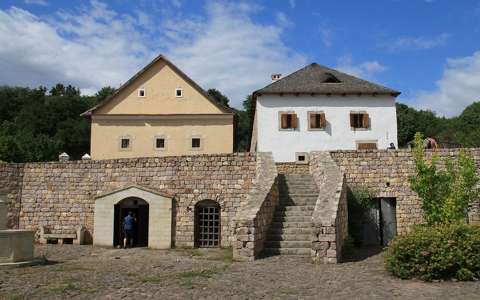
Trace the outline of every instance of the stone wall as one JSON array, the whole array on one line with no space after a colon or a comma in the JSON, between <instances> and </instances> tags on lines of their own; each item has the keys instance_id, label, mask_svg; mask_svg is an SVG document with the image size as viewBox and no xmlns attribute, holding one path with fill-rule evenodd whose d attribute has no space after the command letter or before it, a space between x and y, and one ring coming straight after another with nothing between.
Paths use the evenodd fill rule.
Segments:
<instances>
[{"instance_id":1,"label":"stone wall","mask_svg":"<svg viewBox=\"0 0 480 300\"><path fill-rule=\"evenodd\" d=\"M278 187L277 170L271 153L257 153L257 171L256 184L249 192L247 199L247 205L244 206L241 214L237 217L235 228L235 242L233 248L234 259L239 260L254 260L260 254L263 249L268 229L272 221L279 196Z\"/></svg>"},{"instance_id":2,"label":"stone wall","mask_svg":"<svg viewBox=\"0 0 480 300\"><path fill-rule=\"evenodd\" d=\"M396 197L397 230L400 234L406 232L411 226L422 222L422 211L421 204L416 193L411 190L409 185L408 178L414 174L414 162L411 151L407 149L400 150L370 150L348 151L334 151L330 153L332 158L337 162L341 169L346 175L347 184L353 189L357 186L363 186L375 193L377 197ZM454 158L458 156L459 149L441 149L436 151L442 158L449 157ZM477 148L473 149L464 149L474 157L477 166L477 170L480 170L480 149ZM478 203L475 203L470 212L470 219L472 222L479 221ZM427 151L427 158L431 157L432 151Z\"/></svg>"},{"instance_id":3,"label":"stone wall","mask_svg":"<svg viewBox=\"0 0 480 300\"><path fill-rule=\"evenodd\" d=\"M309 174L310 170L309 169L309 164L305 164L293 162L289 162L291 163L276 163L276 167L278 172L278 174Z\"/></svg>"},{"instance_id":4,"label":"stone wall","mask_svg":"<svg viewBox=\"0 0 480 300\"><path fill-rule=\"evenodd\" d=\"M247 193L255 183L256 161L256 154L252 153L230 154L128 159L96 161L83 161L16 164L1 164L0 168L2 191L7 192L10 203L11 227L36 230L42 224L48 227L53 233L72 232L79 225L84 225L91 234L93 229L94 198L99 195L133 185L138 185L174 196L174 210L175 220L173 229L175 245L189 247L194 245L194 207L198 201L209 199L219 202L221 209L221 246L231 246L233 239L233 220L246 203ZM18 214L20 218L14 218Z\"/></svg>"},{"instance_id":5,"label":"stone wall","mask_svg":"<svg viewBox=\"0 0 480 300\"><path fill-rule=\"evenodd\" d=\"M7 204L8 208L7 224L8 228L18 228L18 225L21 208L21 193L23 177L23 164L18 164L0 163L0 198Z\"/></svg>"},{"instance_id":6,"label":"stone wall","mask_svg":"<svg viewBox=\"0 0 480 300\"><path fill-rule=\"evenodd\" d=\"M310 152L310 171L316 182L320 192L315 207L312 217L312 257L315 262L328 263L336 263L341 260L344 241L348 235L347 187L344 174L337 165L328 152Z\"/></svg>"}]
</instances>

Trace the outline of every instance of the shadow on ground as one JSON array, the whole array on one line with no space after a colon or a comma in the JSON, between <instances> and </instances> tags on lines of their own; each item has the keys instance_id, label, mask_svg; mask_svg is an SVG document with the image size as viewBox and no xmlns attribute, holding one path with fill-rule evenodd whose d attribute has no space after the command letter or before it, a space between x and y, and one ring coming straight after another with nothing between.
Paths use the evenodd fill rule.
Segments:
<instances>
[{"instance_id":1,"label":"shadow on ground","mask_svg":"<svg viewBox=\"0 0 480 300\"><path fill-rule=\"evenodd\" d=\"M344 255L343 262L357 262L362 261L368 258L376 255L382 252L383 248L380 246L367 246L365 247L357 247L353 248L350 252L352 253L347 253Z\"/></svg>"}]
</instances>

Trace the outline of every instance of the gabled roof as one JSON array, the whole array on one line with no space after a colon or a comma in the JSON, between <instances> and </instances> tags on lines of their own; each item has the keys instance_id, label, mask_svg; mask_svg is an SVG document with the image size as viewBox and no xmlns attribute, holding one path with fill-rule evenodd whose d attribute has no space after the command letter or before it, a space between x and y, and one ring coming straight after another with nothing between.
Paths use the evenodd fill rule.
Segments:
<instances>
[{"instance_id":1,"label":"gabled roof","mask_svg":"<svg viewBox=\"0 0 480 300\"><path fill-rule=\"evenodd\" d=\"M254 92L254 96L264 94L323 94L327 95L332 94L338 94L342 95L349 94L378 94L398 96L400 92L347 74L315 63L309 65L289 75L272 83L261 89Z\"/></svg>"},{"instance_id":2,"label":"gabled roof","mask_svg":"<svg viewBox=\"0 0 480 300\"><path fill-rule=\"evenodd\" d=\"M223 105L219 103L214 99L204 90L196 83L164 56L165 55L160 54L147 65L116 90L114 93L98 104L81 114L81 116L89 117L99 108L103 106L109 102L118 94L149 69L156 63L161 60L162 60L175 72L208 100L223 112L223 113L234 114L234 111L230 108Z\"/></svg>"}]
</instances>

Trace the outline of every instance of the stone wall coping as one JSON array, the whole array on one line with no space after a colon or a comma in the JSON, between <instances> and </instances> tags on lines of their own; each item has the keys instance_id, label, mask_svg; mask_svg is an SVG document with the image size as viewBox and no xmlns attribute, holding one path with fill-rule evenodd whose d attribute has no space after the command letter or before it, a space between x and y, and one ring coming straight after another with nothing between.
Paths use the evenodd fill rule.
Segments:
<instances>
[{"instance_id":1,"label":"stone wall coping","mask_svg":"<svg viewBox=\"0 0 480 300\"><path fill-rule=\"evenodd\" d=\"M159 191L149 188L136 184L132 184L134 185L128 185L124 187L120 188L107 192L101 194L94 197L96 199L102 198L115 193L132 188L135 188L148 192L161 196L172 199L175 197L167 193Z\"/></svg>"}]
</instances>

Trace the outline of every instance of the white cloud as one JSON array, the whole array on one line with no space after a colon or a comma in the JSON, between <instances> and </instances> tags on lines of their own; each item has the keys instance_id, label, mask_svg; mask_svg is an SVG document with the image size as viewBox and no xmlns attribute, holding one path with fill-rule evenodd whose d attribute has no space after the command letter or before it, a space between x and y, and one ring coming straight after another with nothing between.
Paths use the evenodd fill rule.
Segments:
<instances>
[{"instance_id":1,"label":"white cloud","mask_svg":"<svg viewBox=\"0 0 480 300\"><path fill-rule=\"evenodd\" d=\"M330 28L326 26L323 26L319 29L321 40L325 47L330 47L333 45L333 41L334 31Z\"/></svg>"},{"instance_id":2,"label":"white cloud","mask_svg":"<svg viewBox=\"0 0 480 300\"><path fill-rule=\"evenodd\" d=\"M439 115L451 117L460 114L466 106L470 105L473 101L480 101L480 51L476 51L472 56L447 60L447 65L444 71L441 79L436 82L437 90L429 91L420 91L411 101L419 108L431 110L437 112Z\"/></svg>"},{"instance_id":3,"label":"white cloud","mask_svg":"<svg viewBox=\"0 0 480 300\"><path fill-rule=\"evenodd\" d=\"M225 93L238 108L245 96L269 83L271 73L290 73L306 64L306 59L301 55L292 51L282 41L281 36L283 27L278 25L267 25L256 23L251 19L251 15L260 10L261 7L244 4L223 4L215 2L208 4L206 8L208 18L189 23L181 20L173 21L176 26L170 28L170 35L176 38L180 36L185 37L184 43L175 42L168 45L168 56L188 74L205 88L214 87ZM190 34L192 27L195 34Z\"/></svg>"},{"instance_id":4,"label":"white cloud","mask_svg":"<svg viewBox=\"0 0 480 300\"><path fill-rule=\"evenodd\" d=\"M443 33L433 37L417 37L405 36L399 37L393 40L386 43L382 44L382 47L384 47L391 51L414 50L424 50L433 48L445 45L450 37L450 35L446 33Z\"/></svg>"},{"instance_id":5,"label":"white cloud","mask_svg":"<svg viewBox=\"0 0 480 300\"><path fill-rule=\"evenodd\" d=\"M289 4L292 9L296 7L296 0L289 0Z\"/></svg>"},{"instance_id":6,"label":"white cloud","mask_svg":"<svg viewBox=\"0 0 480 300\"><path fill-rule=\"evenodd\" d=\"M13 7L5 11L0 11L0 69L9 71L0 73L0 83L12 85L26 85L34 87L39 85L50 86L58 82L62 82L76 85L83 91L93 91L107 85L117 86L126 80L147 61L146 57L151 57L152 53L146 48L141 35L135 27L133 19L125 16L121 16L110 10L100 2L92 1L88 7L72 12L65 12L59 13L48 21L21 9Z\"/></svg>"},{"instance_id":7,"label":"white cloud","mask_svg":"<svg viewBox=\"0 0 480 300\"><path fill-rule=\"evenodd\" d=\"M374 79L376 74L383 72L388 68L375 60L371 61L366 61L358 64L354 64L351 56L348 55L341 57L338 61L337 67L339 70L357 77L370 80Z\"/></svg>"},{"instance_id":8,"label":"white cloud","mask_svg":"<svg viewBox=\"0 0 480 300\"><path fill-rule=\"evenodd\" d=\"M0 73L0 84L28 86L50 86L60 82L77 86L85 93L91 93L107 85L117 87L128 79L159 53L164 53L185 72L205 88L216 87L230 97L232 104L240 107L242 101L246 95L268 83L271 72L289 73L306 64L306 58L290 49L282 42L282 32L289 20L278 15L275 24L255 23L251 16L262 10L261 6L242 2L238 3L211 2L206 5L206 16L188 15L164 16L161 22L147 11L134 10L129 14L119 14L100 1L92 1L87 5L68 11L60 11L45 17L36 16L23 9L13 7L6 10L0 10L0 69L9 71Z\"/></svg>"},{"instance_id":9,"label":"white cloud","mask_svg":"<svg viewBox=\"0 0 480 300\"><path fill-rule=\"evenodd\" d=\"M47 6L48 4L46 0L24 0L24 3L28 5L34 5Z\"/></svg>"}]
</instances>

